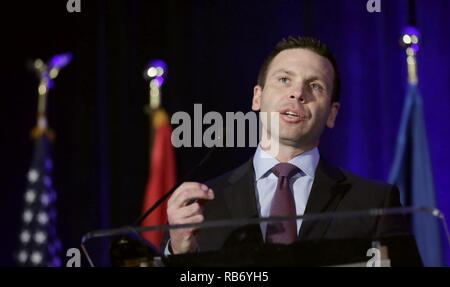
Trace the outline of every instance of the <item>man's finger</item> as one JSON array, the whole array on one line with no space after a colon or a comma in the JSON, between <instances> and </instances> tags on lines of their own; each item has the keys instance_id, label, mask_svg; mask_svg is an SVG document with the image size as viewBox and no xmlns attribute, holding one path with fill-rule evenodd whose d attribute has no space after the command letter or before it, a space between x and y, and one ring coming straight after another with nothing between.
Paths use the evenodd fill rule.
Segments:
<instances>
[{"instance_id":1,"label":"man's finger","mask_svg":"<svg viewBox=\"0 0 450 287\"><path fill-rule=\"evenodd\" d=\"M184 207L180 208L178 214L177 213L177 218L181 219L185 219L189 217L191 217L195 215L202 214L202 209L199 203L198 202L194 202L196 203L193 203Z\"/></svg>"},{"instance_id":2,"label":"man's finger","mask_svg":"<svg viewBox=\"0 0 450 287\"><path fill-rule=\"evenodd\" d=\"M179 196L183 194L188 190L202 190L207 191L208 189L208 187L204 184L196 182L185 182L180 185L170 198L168 202L170 203L173 202L180 202L178 198L179 198Z\"/></svg>"},{"instance_id":3,"label":"man's finger","mask_svg":"<svg viewBox=\"0 0 450 287\"><path fill-rule=\"evenodd\" d=\"M214 192L210 189L207 186L206 189L193 188L185 189L173 200L170 202L176 207L182 207L188 205L194 201L198 199L210 200L214 198Z\"/></svg>"}]
</instances>

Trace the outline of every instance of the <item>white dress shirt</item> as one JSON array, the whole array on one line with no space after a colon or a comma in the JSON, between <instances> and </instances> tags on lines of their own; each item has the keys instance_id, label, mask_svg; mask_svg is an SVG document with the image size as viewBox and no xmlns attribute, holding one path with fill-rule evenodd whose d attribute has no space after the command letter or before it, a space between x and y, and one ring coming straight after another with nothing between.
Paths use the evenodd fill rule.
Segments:
<instances>
[{"instance_id":1,"label":"white dress shirt","mask_svg":"<svg viewBox=\"0 0 450 287\"><path fill-rule=\"evenodd\" d=\"M256 184L256 193L259 215L267 218L270 214L270 208L276 189L278 178L271 170L279 161L275 158L266 152L259 146L258 147L253 158L253 162ZM297 215L303 215L305 210L314 179L315 172L320 158L318 149L314 148L295 157L288 162L298 167L301 170L291 178L289 183L294 195L296 211ZM265 240L267 223L262 223L261 230ZM297 220L297 235L299 231L303 220Z\"/></svg>"}]
</instances>

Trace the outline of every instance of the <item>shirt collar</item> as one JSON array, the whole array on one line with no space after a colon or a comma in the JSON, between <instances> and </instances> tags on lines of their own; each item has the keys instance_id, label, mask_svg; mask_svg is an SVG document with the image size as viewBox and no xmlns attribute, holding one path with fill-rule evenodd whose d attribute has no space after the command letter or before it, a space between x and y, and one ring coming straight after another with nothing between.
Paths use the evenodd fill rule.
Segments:
<instances>
[{"instance_id":1,"label":"shirt collar","mask_svg":"<svg viewBox=\"0 0 450 287\"><path fill-rule=\"evenodd\" d=\"M314 179L315 172L320 158L320 155L317 147L308 151L296 156L289 161L289 163L293 164L303 171L304 173ZM254 170L255 172L256 180L258 180L262 177L267 175L274 166L279 163L279 161L261 148L259 144L258 146L253 159Z\"/></svg>"}]
</instances>

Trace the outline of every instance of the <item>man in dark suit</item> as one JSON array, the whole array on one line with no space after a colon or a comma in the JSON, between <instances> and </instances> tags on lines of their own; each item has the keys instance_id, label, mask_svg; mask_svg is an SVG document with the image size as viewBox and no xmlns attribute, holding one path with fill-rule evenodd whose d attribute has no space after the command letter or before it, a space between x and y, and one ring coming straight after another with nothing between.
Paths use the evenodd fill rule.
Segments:
<instances>
[{"instance_id":1,"label":"man in dark suit","mask_svg":"<svg viewBox=\"0 0 450 287\"><path fill-rule=\"evenodd\" d=\"M264 113L277 113L278 129L274 129L268 122L263 122L263 135L253 158L240 167L223 176L204 184L193 182L184 183L177 189L169 200L167 212L170 224L199 223L205 220L252 218L263 216L287 216L325 212L364 210L372 208L400 207L398 189L393 186L364 179L329 164L320 157L318 149L319 139L325 127L333 128L339 109L339 75L335 59L327 47L316 39L297 37L291 37L280 42L262 65L258 77L258 84L254 87L252 109ZM270 225L262 224L256 233L256 240L284 244L292 243L298 237L302 239L364 237L389 232L394 225L385 223L374 217L361 220L341 221L332 220L287 222L276 228ZM225 228L214 231L189 229L170 230L170 249L173 254L177 254L221 248L233 230Z\"/></svg>"}]
</instances>

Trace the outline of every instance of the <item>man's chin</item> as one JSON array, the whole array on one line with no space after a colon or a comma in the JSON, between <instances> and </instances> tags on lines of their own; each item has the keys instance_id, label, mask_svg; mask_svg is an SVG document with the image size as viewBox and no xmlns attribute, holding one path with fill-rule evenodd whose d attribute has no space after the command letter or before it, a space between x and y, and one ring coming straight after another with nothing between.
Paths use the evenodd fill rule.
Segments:
<instances>
[{"instance_id":1,"label":"man's chin","mask_svg":"<svg viewBox=\"0 0 450 287\"><path fill-rule=\"evenodd\" d=\"M308 137L304 132L296 130L291 130L293 131L284 131L279 134L279 138L280 142L285 142L283 141L290 142L302 142L306 140L307 140Z\"/></svg>"},{"instance_id":2,"label":"man's chin","mask_svg":"<svg viewBox=\"0 0 450 287\"><path fill-rule=\"evenodd\" d=\"M281 133L279 136L279 142L283 144L286 144L298 146L306 146L315 145L318 141L311 133L305 132L299 132L298 130L294 133L295 132L289 133Z\"/></svg>"},{"instance_id":3,"label":"man's chin","mask_svg":"<svg viewBox=\"0 0 450 287\"><path fill-rule=\"evenodd\" d=\"M285 146L299 147L304 146L307 142L307 140L303 137L285 137L281 136L279 140L280 144L281 144Z\"/></svg>"}]
</instances>

